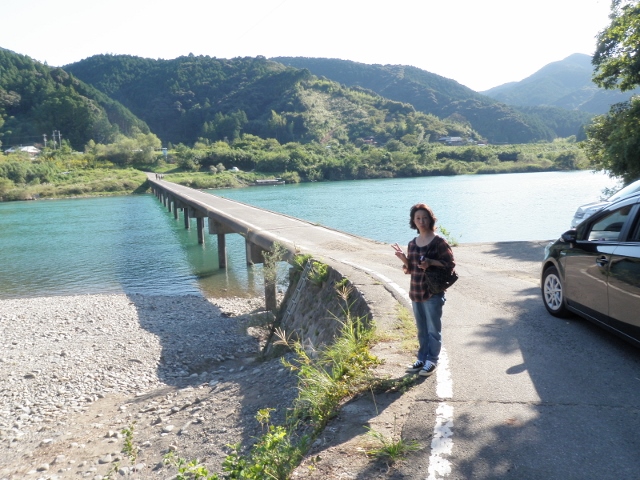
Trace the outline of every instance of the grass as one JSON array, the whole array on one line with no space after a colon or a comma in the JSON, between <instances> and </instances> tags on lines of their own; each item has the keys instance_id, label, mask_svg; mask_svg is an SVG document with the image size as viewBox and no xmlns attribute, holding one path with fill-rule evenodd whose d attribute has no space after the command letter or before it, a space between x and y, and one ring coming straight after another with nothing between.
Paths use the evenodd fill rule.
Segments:
<instances>
[{"instance_id":1,"label":"grass","mask_svg":"<svg viewBox=\"0 0 640 480\"><path fill-rule=\"evenodd\" d=\"M399 305L397 311L398 321L396 325L396 329L400 342L402 350L414 353L418 349L417 332L414 318L411 312L404 307Z\"/></svg>"},{"instance_id":2,"label":"grass","mask_svg":"<svg viewBox=\"0 0 640 480\"><path fill-rule=\"evenodd\" d=\"M411 440L409 441L396 434L396 424L394 419L394 431L392 436L388 437L379 432L368 427L364 427L368 430L367 435L375 441L376 446L365 450L366 454L379 460L385 461L388 465L392 465L403 458L410 453L418 450L422 447L417 441Z\"/></svg>"}]
</instances>

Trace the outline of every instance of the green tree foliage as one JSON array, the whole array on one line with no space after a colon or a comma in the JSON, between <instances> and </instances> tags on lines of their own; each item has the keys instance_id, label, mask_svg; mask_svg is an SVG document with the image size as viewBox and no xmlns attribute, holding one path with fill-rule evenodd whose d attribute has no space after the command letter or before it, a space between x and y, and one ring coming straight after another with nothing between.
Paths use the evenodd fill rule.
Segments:
<instances>
[{"instance_id":1,"label":"green tree foliage","mask_svg":"<svg viewBox=\"0 0 640 480\"><path fill-rule=\"evenodd\" d=\"M134 128L148 133L148 128L145 123L134 117L127 109L90 86L83 83L60 68L50 68L27 57L0 48L0 136L5 145L13 145L43 143L43 133L50 137L53 130L62 132L63 137L70 141L74 148L79 149L91 139L103 142L112 141L119 132L127 134Z\"/></svg>"},{"instance_id":2,"label":"green tree foliage","mask_svg":"<svg viewBox=\"0 0 640 480\"><path fill-rule=\"evenodd\" d=\"M596 84L609 89L618 88L623 91L631 90L640 85L640 3L636 0L612 0L609 26L599 33L595 52L592 61L595 68L593 79Z\"/></svg>"},{"instance_id":3,"label":"green tree foliage","mask_svg":"<svg viewBox=\"0 0 640 480\"><path fill-rule=\"evenodd\" d=\"M612 0L609 26L598 35L596 52L593 57L594 73L594 81L599 85L609 89L630 90L640 85L640 1ZM589 158L596 167L608 171L614 176L621 176L628 182L640 177L640 97L634 97L629 101L613 105L608 114L596 117L586 131L588 139L585 145L585 149Z\"/></svg>"},{"instance_id":4,"label":"green tree foliage","mask_svg":"<svg viewBox=\"0 0 640 480\"><path fill-rule=\"evenodd\" d=\"M640 97L634 97L630 102L614 105L608 115L597 116L587 130L588 141L584 143L587 155L595 167L609 172L615 176L622 176L626 184L640 177Z\"/></svg>"},{"instance_id":5,"label":"green tree foliage","mask_svg":"<svg viewBox=\"0 0 640 480\"><path fill-rule=\"evenodd\" d=\"M307 143L292 142L281 144L275 139L265 139L248 134L233 142L197 142L193 150L181 143L172 153L180 167L189 171L202 171L213 174L235 167L245 172L257 172L285 178L290 182L381 178L463 174L563 170L583 168L587 163L584 153L574 139L549 143L496 146L477 146L473 145L453 147L439 144L422 143L416 146L393 139L381 146L364 143L359 146L349 143L343 145L336 141L326 144L315 141Z\"/></svg>"},{"instance_id":6,"label":"green tree foliage","mask_svg":"<svg viewBox=\"0 0 640 480\"><path fill-rule=\"evenodd\" d=\"M157 152L161 147L161 143L157 136L153 134L146 134L139 131L134 131L132 137L127 137L119 134L113 143L105 144L97 144L94 142L89 142L85 148L85 153L92 159L101 162L109 162L119 166L140 165L148 165L156 163L158 158Z\"/></svg>"}]
</instances>

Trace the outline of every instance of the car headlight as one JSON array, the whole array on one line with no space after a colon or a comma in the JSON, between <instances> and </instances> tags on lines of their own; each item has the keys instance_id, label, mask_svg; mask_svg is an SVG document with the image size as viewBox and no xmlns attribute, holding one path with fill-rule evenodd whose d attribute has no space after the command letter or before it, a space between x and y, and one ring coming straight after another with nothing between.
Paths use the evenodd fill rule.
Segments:
<instances>
[{"instance_id":1,"label":"car headlight","mask_svg":"<svg viewBox=\"0 0 640 480\"><path fill-rule=\"evenodd\" d=\"M556 241L551 241L545 246L544 253L544 258L546 258L549 256L549 252L552 246L555 242Z\"/></svg>"}]
</instances>

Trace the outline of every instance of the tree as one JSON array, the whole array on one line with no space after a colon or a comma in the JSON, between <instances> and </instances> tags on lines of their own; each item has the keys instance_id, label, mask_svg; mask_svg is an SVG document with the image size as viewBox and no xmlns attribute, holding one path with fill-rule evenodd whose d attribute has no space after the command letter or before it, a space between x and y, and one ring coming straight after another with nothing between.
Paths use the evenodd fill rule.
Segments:
<instances>
[{"instance_id":1,"label":"tree","mask_svg":"<svg viewBox=\"0 0 640 480\"><path fill-rule=\"evenodd\" d=\"M587 156L595 167L609 172L613 175L623 177L626 184L640 177L640 97L634 97L628 102L612 106L609 114L595 117L592 124L588 126L586 131L588 139L584 145Z\"/></svg>"},{"instance_id":2,"label":"tree","mask_svg":"<svg viewBox=\"0 0 640 480\"><path fill-rule=\"evenodd\" d=\"M640 85L640 0L612 0L609 26L598 34L596 51L592 60L594 70L593 81L600 86L609 89L630 90ZM586 130L587 140L584 145L587 156L595 167L607 171L613 176L622 176L627 183L640 177L640 97L634 97L629 101L613 105L608 114L595 117Z\"/></svg>"},{"instance_id":3,"label":"tree","mask_svg":"<svg viewBox=\"0 0 640 480\"><path fill-rule=\"evenodd\" d=\"M640 2L628 0L612 0L610 18L611 24L598 34L596 49L592 61L595 68L593 79L596 84L607 89L614 89L618 88L622 91L631 90L640 84Z\"/></svg>"}]
</instances>

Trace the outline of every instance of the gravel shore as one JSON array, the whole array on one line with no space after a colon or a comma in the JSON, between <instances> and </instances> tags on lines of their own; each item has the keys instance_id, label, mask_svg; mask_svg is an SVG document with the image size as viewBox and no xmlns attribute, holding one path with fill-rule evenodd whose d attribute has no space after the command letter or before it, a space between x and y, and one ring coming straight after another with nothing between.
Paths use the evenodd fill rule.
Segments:
<instances>
[{"instance_id":1,"label":"gravel shore","mask_svg":"<svg viewBox=\"0 0 640 480\"><path fill-rule=\"evenodd\" d=\"M162 456L170 450L187 459L198 458L214 472L219 472L229 444L249 441L261 432L255 415L260 408L276 408L275 419L281 418L296 394L296 379L276 360L261 362L256 359L260 349L260 328L251 327L262 313L264 301L259 298L206 299L199 297L159 297L116 295L87 295L0 300L0 479L22 479L103 478L108 475L132 478L171 478L176 472L162 465ZM135 447L140 450L134 460L123 454L123 429L133 428Z\"/></svg>"}]
</instances>

